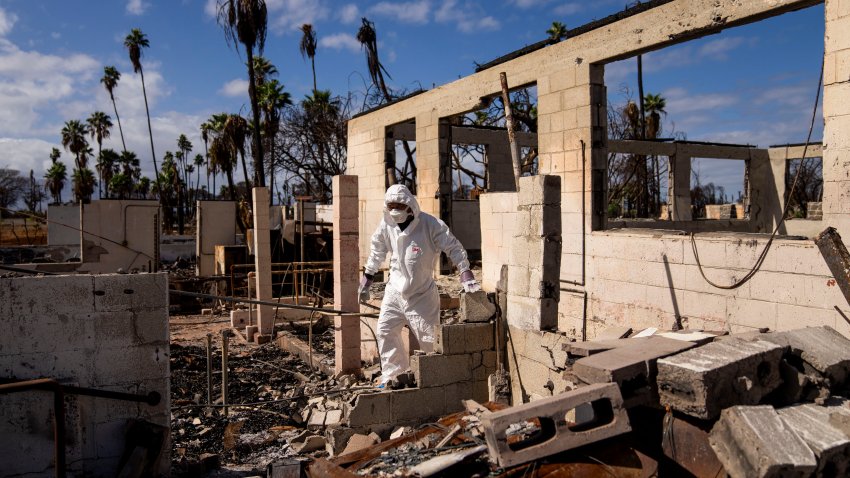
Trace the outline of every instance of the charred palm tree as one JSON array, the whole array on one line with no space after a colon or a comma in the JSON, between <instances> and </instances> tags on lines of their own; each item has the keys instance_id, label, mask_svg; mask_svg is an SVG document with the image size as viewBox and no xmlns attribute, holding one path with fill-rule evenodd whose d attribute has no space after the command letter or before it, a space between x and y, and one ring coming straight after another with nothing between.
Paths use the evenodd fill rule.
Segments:
<instances>
[{"instance_id":1,"label":"charred palm tree","mask_svg":"<svg viewBox=\"0 0 850 478\"><path fill-rule=\"evenodd\" d=\"M117 107L114 96L114 89L116 88L121 76L120 72L113 66L106 66L104 69L104 74L100 81L104 86L108 93L113 104L114 113L119 127L119 131L122 143L122 151L126 151L126 144L124 139L123 130L120 122L120 118L117 111Z\"/></svg>"},{"instance_id":2,"label":"charred palm tree","mask_svg":"<svg viewBox=\"0 0 850 478\"><path fill-rule=\"evenodd\" d=\"M302 37L298 46L303 58L309 58L311 62L313 81L313 91L317 91L317 83L315 65L315 56L317 48L317 38L316 33L311 24L304 24L301 27Z\"/></svg>"},{"instance_id":3,"label":"charred palm tree","mask_svg":"<svg viewBox=\"0 0 850 478\"><path fill-rule=\"evenodd\" d=\"M238 43L242 44L246 52L249 80L249 94L253 116L253 143L252 151L254 158L254 167L258 185L264 188L265 180L263 150L261 139L260 114L254 66L254 55L255 49L260 56L263 52L267 29L267 9L265 0L218 0L218 23L223 27L227 41L234 46Z\"/></svg>"},{"instance_id":4,"label":"charred palm tree","mask_svg":"<svg viewBox=\"0 0 850 478\"><path fill-rule=\"evenodd\" d=\"M141 60L143 49L149 48L149 41L146 35L139 29L132 29L130 33L125 38L124 45L128 51L129 58L134 68L134 72L140 74L143 90L143 94L146 111L150 142L154 172L159 170L157 163L152 132L148 102L146 94L146 88L143 68ZM160 183L156 182L157 194L161 194Z\"/></svg>"}]
</instances>

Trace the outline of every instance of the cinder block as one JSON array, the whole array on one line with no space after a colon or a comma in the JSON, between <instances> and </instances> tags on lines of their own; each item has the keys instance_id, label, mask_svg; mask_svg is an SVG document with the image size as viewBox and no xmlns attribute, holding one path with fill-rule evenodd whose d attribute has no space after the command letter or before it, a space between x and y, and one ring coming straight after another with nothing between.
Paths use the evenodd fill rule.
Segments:
<instances>
[{"instance_id":1,"label":"cinder block","mask_svg":"<svg viewBox=\"0 0 850 478\"><path fill-rule=\"evenodd\" d=\"M438 326L434 346L435 353L447 355L460 354L465 353L465 330L463 326L459 324L451 324Z\"/></svg>"},{"instance_id":2,"label":"cinder block","mask_svg":"<svg viewBox=\"0 0 850 478\"><path fill-rule=\"evenodd\" d=\"M799 436L787 425L781 419L772 406L735 406L723 410L718 421L710 432L709 442L729 475L733 478L766 477L807 477L813 474L817 466L817 462L813 453Z\"/></svg>"},{"instance_id":3,"label":"cinder block","mask_svg":"<svg viewBox=\"0 0 850 478\"><path fill-rule=\"evenodd\" d=\"M850 341L831 327L827 326L820 326L775 333L763 334L760 339L782 346L790 347L790 352L799 357L829 379L833 389L839 388L846 383L850 374Z\"/></svg>"},{"instance_id":4,"label":"cinder block","mask_svg":"<svg viewBox=\"0 0 850 478\"><path fill-rule=\"evenodd\" d=\"M810 404L803 404L776 410L782 421L802 439L814 453L818 461L817 476L848 476L850 472L850 439L842 432L829 424L830 414L834 411L847 414L850 410L842 406L826 407Z\"/></svg>"},{"instance_id":5,"label":"cinder block","mask_svg":"<svg viewBox=\"0 0 850 478\"><path fill-rule=\"evenodd\" d=\"M460 299L460 322L484 322L488 321L496 314L496 305L490 302L486 293L484 290L470 293L462 293Z\"/></svg>"},{"instance_id":6,"label":"cinder block","mask_svg":"<svg viewBox=\"0 0 850 478\"><path fill-rule=\"evenodd\" d=\"M631 429L618 386L614 384L595 384L552 397L542 399L482 416L482 422L490 456L503 469L629 432ZM508 429L510 425L523 422L536 418L541 421L542 435L533 444L516 451L517 443L509 445ZM584 404L590 404L593 409L593 420L581 423L569 423L564 419L568 412Z\"/></svg>"},{"instance_id":7,"label":"cinder block","mask_svg":"<svg viewBox=\"0 0 850 478\"><path fill-rule=\"evenodd\" d=\"M434 419L444 415L446 408L444 387L433 387L431 388L405 389L391 392L391 417L394 424Z\"/></svg>"},{"instance_id":8,"label":"cinder block","mask_svg":"<svg viewBox=\"0 0 850 478\"><path fill-rule=\"evenodd\" d=\"M446 409L445 413L449 414L464 410L463 400L473 399L473 382L467 381L448 385L444 387L445 393L445 403Z\"/></svg>"},{"instance_id":9,"label":"cinder block","mask_svg":"<svg viewBox=\"0 0 850 478\"><path fill-rule=\"evenodd\" d=\"M709 419L716 418L724 408L735 405L753 405L759 403L761 399L780 385L779 363L787 348L766 341L732 338L711 343L658 361L658 389L662 402L676 410L698 418Z\"/></svg>"},{"instance_id":10,"label":"cinder block","mask_svg":"<svg viewBox=\"0 0 850 478\"><path fill-rule=\"evenodd\" d=\"M479 323L477 324L465 324L461 326L464 328L465 343L464 348L466 353L480 352L488 350L493 350L494 346L494 324L490 323Z\"/></svg>"},{"instance_id":11,"label":"cinder block","mask_svg":"<svg viewBox=\"0 0 850 478\"><path fill-rule=\"evenodd\" d=\"M231 327L237 328L241 328L247 326L249 321L249 316L250 312L246 309L240 309L236 310L231 310L230 314L231 322ZM254 322L256 322L256 313L254 313Z\"/></svg>"},{"instance_id":12,"label":"cinder block","mask_svg":"<svg viewBox=\"0 0 850 478\"><path fill-rule=\"evenodd\" d=\"M627 407L652 404L657 401L656 380L656 360L691 348L696 344L659 337L650 337L633 345L611 350L580 359L573 364L573 373L585 383L602 383L613 382L619 384Z\"/></svg>"},{"instance_id":13,"label":"cinder block","mask_svg":"<svg viewBox=\"0 0 850 478\"><path fill-rule=\"evenodd\" d=\"M471 361L470 355L450 355L430 354L428 355L415 355L410 358L410 367L414 374L417 383L420 388L437 387L470 380L472 376Z\"/></svg>"},{"instance_id":14,"label":"cinder block","mask_svg":"<svg viewBox=\"0 0 850 478\"><path fill-rule=\"evenodd\" d=\"M347 424L351 427L360 427L378 424L391 423L391 392L382 392L378 393L363 393L358 395L353 404L347 404L345 408Z\"/></svg>"}]
</instances>

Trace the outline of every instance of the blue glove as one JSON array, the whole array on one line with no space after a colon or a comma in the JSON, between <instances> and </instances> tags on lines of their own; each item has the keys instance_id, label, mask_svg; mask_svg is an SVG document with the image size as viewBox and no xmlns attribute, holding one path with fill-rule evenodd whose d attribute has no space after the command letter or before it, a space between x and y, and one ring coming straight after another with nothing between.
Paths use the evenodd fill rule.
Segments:
<instances>
[{"instance_id":1,"label":"blue glove","mask_svg":"<svg viewBox=\"0 0 850 478\"><path fill-rule=\"evenodd\" d=\"M471 270L467 270L462 272L460 276L460 281L462 285L465 292L470 293L480 291L481 287L475 279L473 274Z\"/></svg>"},{"instance_id":2,"label":"blue glove","mask_svg":"<svg viewBox=\"0 0 850 478\"><path fill-rule=\"evenodd\" d=\"M364 275L361 279L358 289L359 303L365 303L371 299L369 289L373 281L373 280L368 278Z\"/></svg>"}]
</instances>

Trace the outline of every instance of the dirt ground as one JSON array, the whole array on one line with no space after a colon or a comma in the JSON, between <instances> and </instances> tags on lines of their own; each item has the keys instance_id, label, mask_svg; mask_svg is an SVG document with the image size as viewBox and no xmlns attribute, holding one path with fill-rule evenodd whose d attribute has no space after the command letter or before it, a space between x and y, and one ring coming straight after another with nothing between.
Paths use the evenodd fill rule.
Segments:
<instances>
[{"instance_id":1,"label":"dirt ground","mask_svg":"<svg viewBox=\"0 0 850 478\"><path fill-rule=\"evenodd\" d=\"M45 225L40 223L34 219L8 218L0 219L0 246L39 245L47 244L47 229Z\"/></svg>"}]
</instances>

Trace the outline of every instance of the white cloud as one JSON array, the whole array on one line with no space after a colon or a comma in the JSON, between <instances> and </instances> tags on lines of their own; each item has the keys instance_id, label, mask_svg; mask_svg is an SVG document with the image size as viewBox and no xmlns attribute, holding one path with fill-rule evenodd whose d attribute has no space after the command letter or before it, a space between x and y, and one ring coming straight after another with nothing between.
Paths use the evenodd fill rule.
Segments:
<instances>
[{"instance_id":1,"label":"white cloud","mask_svg":"<svg viewBox=\"0 0 850 478\"><path fill-rule=\"evenodd\" d=\"M458 30L465 33L472 33L484 30L498 30L501 26L500 22L494 17L485 15L483 9L477 4L468 1L461 4L456 0L444 0L443 3L435 13L435 21L442 23L455 23Z\"/></svg>"},{"instance_id":2,"label":"white cloud","mask_svg":"<svg viewBox=\"0 0 850 478\"><path fill-rule=\"evenodd\" d=\"M728 53L745 43L748 39L741 37L725 37L707 42L699 48L698 53L700 57L709 57L720 60L724 60L728 57Z\"/></svg>"},{"instance_id":3,"label":"white cloud","mask_svg":"<svg viewBox=\"0 0 850 478\"><path fill-rule=\"evenodd\" d=\"M269 13L269 25L276 31L281 32L294 31L299 29L301 25L306 23L313 24L328 17L330 11L325 5L323 1L317 0L266 0Z\"/></svg>"},{"instance_id":4,"label":"white cloud","mask_svg":"<svg viewBox=\"0 0 850 478\"><path fill-rule=\"evenodd\" d=\"M391 17L398 21L406 23L414 23L423 24L428 22L431 6L431 2L427 0L419 0L415 1L405 2L400 3L383 1L376 4L368 10L371 14Z\"/></svg>"},{"instance_id":5,"label":"white cloud","mask_svg":"<svg viewBox=\"0 0 850 478\"><path fill-rule=\"evenodd\" d=\"M356 4L346 4L340 9L339 14L339 18L342 23L346 24L350 24L354 23L358 20L360 16L360 12Z\"/></svg>"},{"instance_id":6,"label":"white cloud","mask_svg":"<svg viewBox=\"0 0 850 478\"><path fill-rule=\"evenodd\" d=\"M339 50L348 50L352 52L358 52L361 47L360 43L353 35L345 33L339 33L323 37L319 40L319 46Z\"/></svg>"},{"instance_id":7,"label":"white cloud","mask_svg":"<svg viewBox=\"0 0 850 478\"><path fill-rule=\"evenodd\" d=\"M581 11L584 7L581 3L577 2L569 2L555 8L553 11L554 14L564 16L572 15Z\"/></svg>"},{"instance_id":8,"label":"white cloud","mask_svg":"<svg viewBox=\"0 0 850 478\"><path fill-rule=\"evenodd\" d=\"M687 113L706 111L716 112L720 109L735 105L740 101L736 95L719 93L693 94L682 88L672 88L661 93L661 95L667 100L667 105L666 109L669 114L674 116L683 115Z\"/></svg>"},{"instance_id":9,"label":"white cloud","mask_svg":"<svg viewBox=\"0 0 850 478\"><path fill-rule=\"evenodd\" d=\"M247 97L249 84L248 80L242 79L234 79L224 84L219 91L220 94L231 97Z\"/></svg>"},{"instance_id":10,"label":"white cloud","mask_svg":"<svg viewBox=\"0 0 850 478\"><path fill-rule=\"evenodd\" d=\"M513 3L518 7L524 9L540 6L547 4L551 2L551 0L513 0Z\"/></svg>"},{"instance_id":11,"label":"white cloud","mask_svg":"<svg viewBox=\"0 0 850 478\"><path fill-rule=\"evenodd\" d=\"M151 5L143 0L129 0L126 6L127 13L134 15L140 15L144 14L147 8Z\"/></svg>"},{"instance_id":12,"label":"white cloud","mask_svg":"<svg viewBox=\"0 0 850 478\"><path fill-rule=\"evenodd\" d=\"M53 147L62 149L61 145L57 143L51 143L45 140L28 138L0 138L0 149L3 153L0 159L0 168L18 170L23 175L27 175L29 170L33 168L36 179L42 179L44 172L49 167L51 163L49 155Z\"/></svg>"},{"instance_id":13,"label":"white cloud","mask_svg":"<svg viewBox=\"0 0 850 478\"><path fill-rule=\"evenodd\" d=\"M204 7L204 11L207 16L214 18L217 16L218 9L217 5L219 0L207 0Z\"/></svg>"},{"instance_id":14,"label":"white cloud","mask_svg":"<svg viewBox=\"0 0 850 478\"><path fill-rule=\"evenodd\" d=\"M15 14L7 12L4 9L0 8L0 36L4 36L11 32L12 29L18 18Z\"/></svg>"}]
</instances>

